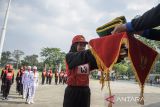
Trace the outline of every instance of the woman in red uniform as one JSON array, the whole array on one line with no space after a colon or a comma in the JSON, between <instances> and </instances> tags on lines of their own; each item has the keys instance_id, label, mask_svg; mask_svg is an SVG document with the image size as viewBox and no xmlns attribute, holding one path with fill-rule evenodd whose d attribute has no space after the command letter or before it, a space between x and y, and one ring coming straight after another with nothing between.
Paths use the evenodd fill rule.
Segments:
<instances>
[{"instance_id":1,"label":"woman in red uniform","mask_svg":"<svg viewBox=\"0 0 160 107\"><path fill-rule=\"evenodd\" d=\"M8 96L10 91L11 85L13 84L14 80L14 73L12 65L9 65L8 71L5 72L4 77L4 82L5 84L3 92L3 96L2 100L8 100Z\"/></svg>"},{"instance_id":2,"label":"woman in red uniform","mask_svg":"<svg viewBox=\"0 0 160 107\"><path fill-rule=\"evenodd\" d=\"M66 56L66 64L67 80L67 85L68 85L65 90L64 100L63 105L63 107L90 107L90 96L89 79L89 75L91 70L96 69L97 69L97 66L96 61L91 53L91 51L89 50L85 50L86 46L87 42L88 43L82 35L76 35L73 39L71 48L69 52Z\"/></svg>"}]
</instances>

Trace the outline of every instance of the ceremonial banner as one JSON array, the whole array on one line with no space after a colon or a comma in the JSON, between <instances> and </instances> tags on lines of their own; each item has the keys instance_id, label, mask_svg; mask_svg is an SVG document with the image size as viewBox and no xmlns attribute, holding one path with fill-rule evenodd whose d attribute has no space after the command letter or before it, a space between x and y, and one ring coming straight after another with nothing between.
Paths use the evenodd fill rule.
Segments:
<instances>
[{"instance_id":1,"label":"ceremonial banner","mask_svg":"<svg viewBox=\"0 0 160 107\"><path fill-rule=\"evenodd\" d=\"M128 55L130 60L131 60L134 71L136 78L138 81L141 88L141 92L139 102L140 104L144 105L144 99L143 101L144 95L143 97L144 89L144 85L147 78L158 56L158 53L154 50L143 43L135 38L131 36L128 36L129 49L129 53Z\"/></svg>"},{"instance_id":2,"label":"ceremonial banner","mask_svg":"<svg viewBox=\"0 0 160 107\"><path fill-rule=\"evenodd\" d=\"M118 58L121 45L123 36L122 34L120 34L116 35L110 36L98 38L96 39L92 39L89 43L89 44L92 48L91 47L92 52L95 56L96 57L97 63L100 69L101 69L107 72L108 69L115 63L117 58Z\"/></svg>"},{"instance_id":3,"label":"ceremonial banner","mask_svg":"<svg viewBox=\"0 0 160 107\"><path fill-rule=\"evenodd\" d=\"M152 67L158 56L158 53L151 48L146 45L131 35L129 36L125 33L120 33L118 34L106 36L99 38L90 40L89 44L90 46L91 51L95 58L97 62L99 68L104 73L108 74L108 73L113 66L116 62L120 53L120 48L122 44L123 44L127 45L128 49L128 56L131 61L133 70L141 88L141 93L140 97L141 101L138 103L143 104L144 104L143 97L144 85L148 75L150 72Z\"/></svg>"}]
</instances>

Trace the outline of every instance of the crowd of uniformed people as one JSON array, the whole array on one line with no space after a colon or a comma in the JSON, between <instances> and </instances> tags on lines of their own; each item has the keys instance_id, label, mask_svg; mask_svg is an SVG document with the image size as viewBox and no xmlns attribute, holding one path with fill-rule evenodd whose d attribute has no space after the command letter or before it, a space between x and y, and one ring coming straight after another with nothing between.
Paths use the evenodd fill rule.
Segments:
<instances>
[{"instance_id":1,"label":"crowd of uniformed people","mask_svg":"<svg viewBox=\"0 0 160 107\"><path fill-rule=\"evenodd\" d=\"M36 66L30 67L32 66L23 66L19 68L17 72L15 72L12 65L10 64L6 64L4 68L3 70L2 68L1 76L0 78L2 82L1 84L1 88L2 100L8 100L8 97L10 90L11 87L14 82L14 78L15 76L16 86L16 93L23 96L22 97L25 101L26 99L26 104L33 104L34 102L35 93L39 83L39 73ZM47 84L51 85L53 76L52 68L50 66L48 70L45 68L43 69L41 77L42 79L41 85ZM64 71L58 72L58 70L56 70L55 73L55 84L57 85L59 80L59 84L65 84L66 82L67 76L65 72Z\"/></svg>"},{"instance_id":2,"label":"crowd of uniformed people","mask_svg":"<svg viewBox=\"0 0 160 107\"><path fill-rule=\"evenodd\" d=\"M59 72L58 70L55 70L54 74L55 80L55 85L60 84L65 84L67 80L67 75L65 71L63 70ZM50 85L52 81L53 75L52 68L49 68L48 72L45 67L44 70L42 72L42 77L41 75L42 79L42 85L46 84L45 83Z\"/></svg>"}]
</instances>

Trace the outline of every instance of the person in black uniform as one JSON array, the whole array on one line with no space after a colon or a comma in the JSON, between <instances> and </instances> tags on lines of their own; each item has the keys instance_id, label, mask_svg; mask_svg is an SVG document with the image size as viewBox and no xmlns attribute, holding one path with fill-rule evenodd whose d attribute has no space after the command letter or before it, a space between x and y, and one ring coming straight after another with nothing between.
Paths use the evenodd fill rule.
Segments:
<instances>
[{"instance_id":1,"label":"person in black uniform","mask_svg":"<svg viewBox=\"0 0 160 107\"><path fill-rule=\"evenodd\" d=\"M64 96L63 107L90 107L90 94L91 96L89 85L89 74L91 70L96 69L97 69L97 66L96 61L91 53L91 51L89 50L85 50L86 44L88 43L82 35L78 35L74 37L72 41L72 45L70 50L68 54L67 52L66 59L66 63L67 81L67 87L66 87Z\"/></svg>"},{"instance_id":2,"label":"person in black uniform","mask_svg":"<svg viewBox=\"0 0 160 107\"><path fill-rule=\"evenodd\" d=\"M64 74L62 70L59 74L59 83L60 85L63 81Z\"/></svg>"},{"instance_id":3,"label":"person in black uniform","mask_svg":"<svg viewBox=\"0 0 160 107\"><path fill-rule=\"evenodd\" d=\"M59 74L57 70L55 72L55 83L57 86L59 75Z\"/></svg>"},{"instance_id":4,"label":"person in black uniform","mask_svg":"<svg viewBox=\"0 0 160 107\"><path fill-rule=\"evenodd\" d=\"M2 81L1 88L1 93L3 93L4 85L4 76L5 72L9 72L8 71L9 64L5 65L5 67L6 68L2 69L1 76Z\"/></svg>"},{"instance_id":5,"label":"person in black uniform","mask_svg":"<svg viewBox=\"0 0 160 107\"><path fill-rule=\"evenodd\" d=\"M49 80L49 72L50 74L49 69L46 73L46 84L48 84Z\"/></svg>"},{"instance_id":6,"label":"person in black uniform","mask_svg":"<svg viewBox=\"0 0 160 107\"><path fill-rule=\"evenodd\" d=\"M45 67L42 73L42 84L43 86L45 81L46 75L46 69Z\"/></svg>"},{"instance_id":7,"label":"person in black uniform","mask_svg":"<svg viewBox=\"0 0 160 107\"><path fill-rule=\"evenodd\" d=\"M51 85L52 80L53 76L52 69L51 66L48 71L49 72L48 77L49 84Z\"/></svg>"},{"instance_id":8,"label":"person in black uniform","mask_svg":"<svg viewBox=\"0 0 160 107\"><path fill-rule=\"evenodd\" d=\"M24 70L22 66L17 73L16 80L17 84L17 88L16 89L19 94L19 95L23 95L23 90L22 77Z\"/></svg>"},{"instance_id":9,"label":"person in black uniform","mask_svg":"<svg viewBox=\"0 0 160 107\"><path fill-rule=\"evenodd\" d=\"M14 73L12 65L10 65L7 72L5 72L4 77L4 81L5 85L4 83L3 97L2 100L6 100L4 99L8 100L8 96L10 89L10 88L14 81Z\"/></svg>"}]
</instances>

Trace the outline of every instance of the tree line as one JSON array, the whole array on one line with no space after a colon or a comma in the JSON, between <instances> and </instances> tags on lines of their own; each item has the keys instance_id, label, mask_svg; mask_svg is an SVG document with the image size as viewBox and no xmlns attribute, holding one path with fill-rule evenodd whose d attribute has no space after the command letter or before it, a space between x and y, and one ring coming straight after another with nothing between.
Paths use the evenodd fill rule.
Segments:
<instances>
[{"instance_id":1,"label":"tree line","mask_svg":"<svg viewBox=\"0 0 160 107\"><path fill-rule=\"evenodd\" d=\"M56 69L57 69L59 65L63 65L60 67L63 69L65 69L65 57L66 53L61 51L59 48L51 48L45 47L47 48L42 48L40 54L40 56L39 56L35 54L29 55L25 55L25 53L21 50L14 50L13 52L7 51L2 52L2 58L1 56L0 66L3 67L7 64L11 64L13 65L15 69L17 69L22 66L26 66L31 65L29 66L34 66L34 65L38 67L38 69L42 71L44 68L45 67L52 67L54 71Z\"/></svg>"}]
</instances>

